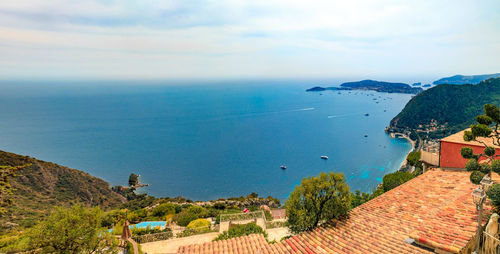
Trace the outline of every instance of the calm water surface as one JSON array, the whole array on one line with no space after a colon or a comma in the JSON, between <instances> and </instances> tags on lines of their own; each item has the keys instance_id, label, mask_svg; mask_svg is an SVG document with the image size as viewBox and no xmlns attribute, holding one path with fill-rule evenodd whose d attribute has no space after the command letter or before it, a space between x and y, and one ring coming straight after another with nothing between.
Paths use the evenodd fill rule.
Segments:
<instances>
[{"instance_id":1,"label":"calm water surface","mask_svg":"<svg viewBox=\"0 0 500 254\"><path fill-rule=\"evenodd\" d=\"M285 199L302 178L328 171L344 172L352 189L371 191L381 180L383 175L397 169L411 146L406 140L391 139L384 131L391 118L399 113L411 95L368 92L340 92L306 93L305 89L312 86L312 82L298 81L249 81L245 82L231 82L187 84L153 82L71 82L43 83L1 82L0 88L0 149L30 156L82 170L104 179L114 185L126 185L130 172L140 173L143 181L151 185L145 191L156 196L183 196L196 200L205 200L244 195L255 192L263 196L272 196ZM320 155L327 155L329 160L321 160ZM281 170L279 165L287 165L287 170Z\"/></svg>"}]
</instances>

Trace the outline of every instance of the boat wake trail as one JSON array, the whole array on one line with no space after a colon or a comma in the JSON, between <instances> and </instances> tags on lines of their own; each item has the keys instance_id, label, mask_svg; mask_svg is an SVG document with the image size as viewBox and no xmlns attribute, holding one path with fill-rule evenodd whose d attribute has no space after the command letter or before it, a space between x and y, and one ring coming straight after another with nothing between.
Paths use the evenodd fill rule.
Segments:
<instances>
[{"instance_id":1,"label":"boat wake trail","mask_svg":"<svg viewBox=\"0 0 500 254\"><path fill-rule=\"evenodd\" d=\"M209 119L212 120L223 120L236 118L255 117L271 115L278 114L287 113L298 112L315 110L314 106L309 108L295 109L279 111L259 112L254 113L250 113L234 115L230 115L222 117L215 118Z\"/></svg>"},{"instance_id":2,"label":"boat wake trail","mask_svg":"<svg viewBox=\"0 0 500 254\"><path fill-rule=\"evenodd\" d=\"M361 115L364 113L352 113L350 114L336 115L328 116L329 119L332 118L346 117L349 116Z\"/></svg>"},{"instance_id":3,"label":"boat wake trail","mask_svg":"<svg viewBox=\"0 0 500 254\"><path fill-rule=\"evenodd\" d=\"M316 109L312 107L310 108L295 109L289 110L277 111L265 112L259 113L245 114L242 116L248 115L252 116L267 115L273 114L288 113L293 112L308 111Z\"/></svg>"}]
</instances>

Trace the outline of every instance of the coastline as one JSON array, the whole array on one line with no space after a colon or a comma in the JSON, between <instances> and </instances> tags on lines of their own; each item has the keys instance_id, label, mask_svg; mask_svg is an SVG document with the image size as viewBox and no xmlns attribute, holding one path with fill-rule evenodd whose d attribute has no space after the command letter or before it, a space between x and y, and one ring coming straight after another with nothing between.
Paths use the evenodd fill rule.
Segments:
<instances>
[{"instance_id":1,"label":"coastline","mask_svg":"<svg viewBox=\"0 0 500 254\"><path fill-rule=\"evenodd\" d=\"M407 162L406 159L409 153L410 153L415 150L416 146L416 141L412 140L410 137L405 134L399 133L392 133L389 135L393 138L403 138L407 140L411 143L411 148L404 158L399 167L396 171L398 171L405 167Z\"/></svg>"}]
</instances>

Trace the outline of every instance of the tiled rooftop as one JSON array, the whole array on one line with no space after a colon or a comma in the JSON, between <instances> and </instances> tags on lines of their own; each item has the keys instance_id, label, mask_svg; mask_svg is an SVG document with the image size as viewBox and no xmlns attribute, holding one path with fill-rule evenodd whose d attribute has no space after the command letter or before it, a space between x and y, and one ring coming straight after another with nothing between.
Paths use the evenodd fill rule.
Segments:
<instances>
[{"instance_id":1,"label":"tiled rooftop","mask_svg":"<svg viewBox=\"0 0 500 254\"><path fill-rule=\"evenodd\" d=\"M409 238L414 239L418 244L433 249L458 253L466 249L470 241L474 237L477 224L477 215L471 194L474 187L469 180L469 172L459 171L444 171L437 169L428 171L422 175L350 211L348 219L337 221L332 221L311 231L300 234L274 244L268 244L262 235L253 235L227 240L195 245L183 246L178 249L178 253L196 253L203 254L208 253L283 253L428 253L427 249L404 242Z\"/></svg>"},{"instance_id":2,"label":"tiled rooftop","mask_svg":"<svg viewBox=\"0 0 500 254\"><path fill-rule=\"evenodd\" d=\"M472 141L466 141L463 139L463 135L466 130L470 130L470 127L469 129L463 130L461 131L441 139L441 141L456 143L472 145L484 147L483 143L484 143L489 146L497 148L500 148L500 146L493 144L493 140L491 138L479 137L476 139L482 142Z\"/></svg>"}]
</instances>

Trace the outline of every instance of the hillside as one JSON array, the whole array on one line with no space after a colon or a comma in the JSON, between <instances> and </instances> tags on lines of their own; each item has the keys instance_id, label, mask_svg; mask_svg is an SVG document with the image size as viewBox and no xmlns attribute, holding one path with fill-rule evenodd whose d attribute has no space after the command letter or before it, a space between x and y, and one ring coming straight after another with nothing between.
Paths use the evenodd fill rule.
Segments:
<instances>
[{"instance_id":1,"label":"hillside","mask_svg":"<svg viewBox=\"0 0 500 254\"><path fill-rule=\"evenodd\" d=\"M490 78L496 78L500 77L500 73L495 73L497 74L492 74L472 75L467 76L465 75L457 75L449 77L442 78L438 80L432 83L436 85L441 84L454 84L458 85L469 84L477 84L481 82Z\"/></svg>"},{"instance_id":2,"label":"hillside","mask_svg":"<svg viewBox=\"0 0 500 254\"><path fill-rule=\"evenodd\" d=\"M371 80L364 80L360 81L352 82L347 82L340 85L340 87L325 87L327 88L317 86L306 90L308 92L315 92L329 90L370 90L379 92L394 93L400 93L417 94L423 91L423 89L419 87L413 87L407 84L403 83L395 83L379 81Z\"/></svg>"},{"instance_id":3,"label":"hillside","mask_svg":"<svg viewBox=\"0 0 500 254\"><path fill-rule=\"evenodd\" d=\"M441 131L443 136L447 133L454 133L467 127L475 121L475 116L484 112L482 108L484 104L491 104L500 105L500 78L486 80L476 85L469 84L460 86L447 84L442 84L427 90L412 98L398 115L392 119L389 127L389 131L400 131L404 129L414 129L423 128L418 125L438 126L436 131ZM444 126L445 131L439 130L439 126ZM431 123L432 119L436 120Z\"/></svg>"},{"instance_id":4,"label":"hillside","mask_svg":"<svg viewBox=\"0 0 500 254\"><path fill-rule=\"evenodd\" d=\"M380 81L370 80L361 80L363 81L352 82L348 82L341 84L341 88L351 89L372 90L380 92L397 93L405 93L416 94L424 90L421 88L415 87L411 87L410 85L403 83L396 83Z\"/></svg>"},{"instance_id":5,"label":"hillside","mask_svg":"<svg viewBox=\"0 0 500 254\"><path fill-rule=\"evenodd\" d=\"M54 206L66 206L76 203L80 203L91 206L99 206L104 209L116 207L126 201L122 196L112 191L108 183L101 179L90 175L84 172L62 166L52 163L39 160L26 156L0 151L0 165L16 166L31 163L30 167L20 171L17 177L11 179L11 183L15 189L13 197L15 203L7 209L7 213L0 217L0 225L5 225L6 221L24 226L32 225L41 216Z\"/></svg>"}]
</instances>

